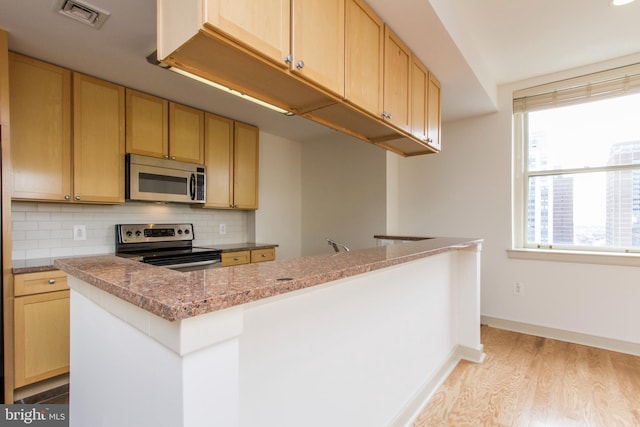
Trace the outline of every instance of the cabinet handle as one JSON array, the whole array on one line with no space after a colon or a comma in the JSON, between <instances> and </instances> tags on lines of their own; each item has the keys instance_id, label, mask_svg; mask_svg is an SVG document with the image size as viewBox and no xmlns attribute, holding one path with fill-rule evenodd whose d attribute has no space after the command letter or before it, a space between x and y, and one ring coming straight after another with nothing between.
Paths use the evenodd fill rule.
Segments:
<instances>
[{"instance_id":1,"label":"cabinet handle","mask_svg":"<svg viewBox=\"0 0 640 427\"><path fill-rule=\"evenodd\" d=\"M239 258L238 257L234 257L234 261L239 261Z\"/></svg>"},{"instance_id":2,"label":"cabinet handle","mask_svg":"<svg viewBox=\"0 0 640 427\"><path fill-rule=\"evenodd\" d=\"M71 199L70 195L65 195L64 198L66 200L70 200Z\"/></svg>"},{"instance_id":3,"label":"cabinet handle","mask_svg":"<svg viewBox=\"0 0 640 427\"><path fill-rule=\"evenodd\" d=\"M430 143L434 142L433 141L433 139L431 138L427 138L427 142Z\"/></svg>"},{"instance_id":4,"label":"cabinet handle","mask_svg":"<svg viewBox=\"0 0 640 427\"><path fill-rule=\"evenodd\" d=\"M76 195L75 198L76 201L79 201L81 199L79 195Z\"/></svg>"},{"instance_id":5,"label":"cabinet handle","mask_svg":"<svg viewBox=\"0 0 640 427\"><path fill-rule=\"evenodd\" d=\"M284 62L288 64L290 64L293 60L293 58L291 54L289 54L284 58Z\"/></svg>"},{"instance_id":6,"label":"cabinet handle","mask_svg":"<svg viewBox=\"0 0 640 427\"><path fill-rule=\"evenodd\" d=\"M266 254L262 253L264 254L261 254L261 257L264 258L266 257Z\"/></svg>"},{"instance_id":7,"label":"cabinet handle","mask_svg":"<svg viewBox=\"0 0 640 427\"><path fill-rule=\"evenodd\" d=\"M175 156L171 156L171 160L176 160L176 157Z\"/></svg>"},{"instance_id":8,"label":"cabinet handle","mask_svg":"<svg viewBox=\"0 0 640 427\"><path fill-rule=\"evenodd\" d=\"M49 284L52 285L56 283L56 280L52 278L51 277L48 281Z\"/></svg>"},{"instance_id":9,"label":"cabinet handle","mask_svg":"<svg viewBox=\"0 0 640 427\"><path fill-rule=\"evenodd\" d=\"M297 62L296 67L296 68L300 69L304 68L304 61L301 60Z\"/></svg>"},{"instance_id":10,"label":"cabinet handle","mask_svg":"<svg viewBox=\"0 0 640 427\"><path fill-rule=\"evenodd\" d=\"M169 157L169 156L165 154L164 156L163 154L163 158L168 159Z\"/></svg>"},{"instance_id":11,"label":"cabinet handle","mask_svg":"<svg viewBox=\"0 0 640 427\"><path fill-rule=\"evenodd\" d=\"M392 115L391 114L387 112L383 112L382 115L383 118L387 119L391 119L392 117Z\"/></svg>"}]
</instances>

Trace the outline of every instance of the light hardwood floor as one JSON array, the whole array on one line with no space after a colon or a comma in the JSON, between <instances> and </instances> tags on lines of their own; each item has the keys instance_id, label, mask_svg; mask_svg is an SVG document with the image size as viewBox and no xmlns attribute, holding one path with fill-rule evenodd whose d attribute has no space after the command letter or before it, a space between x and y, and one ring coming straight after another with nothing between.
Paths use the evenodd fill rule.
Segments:
<instances>
[{"instance_id":1,"label":"light hardwood floor","mask_svg":"<svg viewBox=\"0 0 640 427\"><path fill-rule=\"evenodd\" d=\"M508 426L547 427L592 426L597 427L640 426L640 357L633 356L560 341L521 334L483 326L482 339L487 357L482 365L461 361L415 422L413 427L452 426Z\"/></svg>"}]
</instances>

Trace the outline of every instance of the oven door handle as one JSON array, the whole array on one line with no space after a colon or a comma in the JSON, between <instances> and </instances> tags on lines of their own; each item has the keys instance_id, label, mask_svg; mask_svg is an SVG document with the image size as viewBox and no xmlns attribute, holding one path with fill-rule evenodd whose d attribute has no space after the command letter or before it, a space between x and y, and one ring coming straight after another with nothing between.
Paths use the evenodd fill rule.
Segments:
<instances>
[{"instance_id":1,"label":"oven door handle","mask_svg":"<svg viewBox=\"0 0 640 427\"><path fill-rule=\"evenodd\" d=\"M186 263L182 263L166 265L158 265L158 266L171 269L172 268L183 268L187 267L204 266L212 265L214 264L221 263L221 259L216 259L214 260L200 261L196 262Z\"/></svg>"}]
</instances>

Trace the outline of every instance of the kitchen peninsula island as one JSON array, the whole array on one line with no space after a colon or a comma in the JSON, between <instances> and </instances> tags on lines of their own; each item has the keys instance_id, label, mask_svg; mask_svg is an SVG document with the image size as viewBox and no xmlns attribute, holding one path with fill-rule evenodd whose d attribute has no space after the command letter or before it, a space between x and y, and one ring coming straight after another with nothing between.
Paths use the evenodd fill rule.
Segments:
<instances>
[{"instance_id":1,"label":"kitchen peninsula island","mask_svg":"<svg viewBox=\"0 0 640 427\"><path fill-rule=\"evenodd\" d=\"M96 425L192 427L199 426L405 426L461 358L481 363L484 355L480 341L480 239L434 238L347 252L182 273L113 256L87 257L55 260L56 267L68 273L71 290L71 329L70 426Z\"/></svg>"}]
</instances>

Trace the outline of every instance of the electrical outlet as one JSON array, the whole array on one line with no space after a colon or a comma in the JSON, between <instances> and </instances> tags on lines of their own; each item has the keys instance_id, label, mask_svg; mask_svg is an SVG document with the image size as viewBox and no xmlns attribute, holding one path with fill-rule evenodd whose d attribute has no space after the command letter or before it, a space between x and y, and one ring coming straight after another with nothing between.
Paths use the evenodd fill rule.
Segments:
<instances>
[{"instance_id":1,"label":"electrical outlet","mask_svg":"<svg viewBox=\"0 0 640 427\"><path fill-rule=\"evenodd\" d=\"M516 296L522 296L524 292L524 284L520 282L515 282L513 288L513 295Z\"/></svg>"},{"instance_id":2,"label":"electrical outlet","mask_svg":"<svg viewBox=\"0 0 640 427\"><path fill-rule=\"evenodd\" d=\"M86 240L86 226L84 225L74 225L73 228L73 239L77 241Z\"/></svg>"},{"instance_id":3,"label":"electrical outlet","mask_svg":"<svg viewBox=\"0 0 640 427\"><path fill-rule=\"evenodd\" d=\"M219 224L219 234L221 235L225 235L226 233L226 224Z\"/></svg>"}]
</instances>

